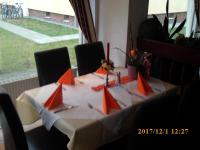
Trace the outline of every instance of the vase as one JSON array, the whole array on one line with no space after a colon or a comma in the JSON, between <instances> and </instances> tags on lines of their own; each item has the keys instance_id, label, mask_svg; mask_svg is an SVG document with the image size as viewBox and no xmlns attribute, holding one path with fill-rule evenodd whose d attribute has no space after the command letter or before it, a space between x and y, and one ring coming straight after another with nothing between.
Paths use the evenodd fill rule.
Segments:
<instances>
[{"instance_id":1,"label":"vase","mask_svg":"<svg viewBox=\"0 0 200 150\"><path fill-rule=\"evenodd\" d=\"M130 81L136 80L137 78L137 68L134 66L128 65L127 69L128 67L128 76Z\"/></svg>"}]
</instances>

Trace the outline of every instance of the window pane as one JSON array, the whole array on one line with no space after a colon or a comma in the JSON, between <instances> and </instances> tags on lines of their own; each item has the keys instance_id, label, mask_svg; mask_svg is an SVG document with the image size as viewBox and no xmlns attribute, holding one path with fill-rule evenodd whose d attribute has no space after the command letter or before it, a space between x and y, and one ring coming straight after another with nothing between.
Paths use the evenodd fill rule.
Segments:
<instances>
[{"instance_id":1,"label":"window pane","mask_svg":"<svg viewBox=\"0 0 200 150\"><path fill-rule=\"evenodd\" d=\"M173 23L176 16L177 16L177 22L175 28L177 28L180 24L187 16L187 8L188 0L169 0L169 29L171 29ZM159 21L163 24L164 23L164 19L166 14L166 4L167 0L149 0L149 6L148 13L149 17L153 14L154 14L158 17ZM186 34L185 33L186 27L186 23L185 26L180 33Z\"/></svg>"},{"instance_id":2,"label":"window pane","mask_svg":"<svg viewBox=\"0 0 200 150\"><path fill-rule=\"evenodd\" d=\"M35 65L34 52L39 51L60 47L67 46L69 51L70 59L72 65L76 65L76 59L75 55L74 46L79 43L79 33L78 24L76 20L75 15L72 8L70 3L66 0L31 0L0 0L1 9L0 20L0 42L1 40L0 49L0 81L9 80L9 78L13 78L30 75L32 74L36 74L36 69ZM18 15L20 8L23 12L23 16Z\"/></svg>"}]
</instances>

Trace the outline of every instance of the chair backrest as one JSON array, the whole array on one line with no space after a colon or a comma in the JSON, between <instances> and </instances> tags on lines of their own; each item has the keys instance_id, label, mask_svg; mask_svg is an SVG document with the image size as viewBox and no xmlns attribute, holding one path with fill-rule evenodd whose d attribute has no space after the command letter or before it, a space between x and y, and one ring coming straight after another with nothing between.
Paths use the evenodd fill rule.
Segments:
<instances>
[{"instance_id":1,"label":"chair backrest","mask_svg":"<svg viewBox=\"0 0 200 150\"><path fill-rule=\"evenodd\" d=\"M138 38L137 43L137 49L151 53L152 53L151 72L151 76L155 77L160 79L177 85L181 85L182 88L187 84L199 78L200 57L200 53L199 49L195 49L182 46L174 44L163 42L147 39L142 39Z\"/></svg>"},{"instance_id":2,"label":"chair backrest","mask_svg":"<svg viewBox=\"0 0 200 150\"><path fill-rule=\"evenodd\" d=\"M197 126L197 118L199 118L199 114L200 112L199 108L200 100L200 93L199 95L200 89L200 80L196 80L186 85L181 96L181 97L177 113L177 124L181 126L182 127L190 127Z\"/></svg>"},{"instance_id":3,"label":"chair backrest","mask_svg":"<svg viewBox=\"0 0 200 150\"><path fill-rule=\"evenodd\" d=\"M97 42L87 44L83 44L75 46L75 50L77 62L78 70L79 75L82 75L96 71L101 65L101 60L104 59L105 59L105 55L103 46L102 42L99 41Z\"/></svg>"},{"instance_id":4,"label":"chair backrest","mask_svg":"<svg viewBox=\"0 0 200 150\"><path fill-rule=\"evenodd\" d=\"M34 53L36 64L38 74L39 82L40 86L48 84L55 82L60 78L62 74L66 72L67 69L71 67L71 65L70 61L67 47L63 47L61 48L57 48L53 49Z\"/></svg>"},{"instance_id":5,"label":"chair backrest","mask_svg":"<svg viewBox=\"0 0 200 150\"><path fill-rule=\"evenodd\" d=\"M3 92L2 88L0 86L0 120L2 128L4 138L5 148L7 150L28 150L28 147L26 138L21 122L13 104L11 100L11 99L7 93Z\"/></svg>"}]
</instances>

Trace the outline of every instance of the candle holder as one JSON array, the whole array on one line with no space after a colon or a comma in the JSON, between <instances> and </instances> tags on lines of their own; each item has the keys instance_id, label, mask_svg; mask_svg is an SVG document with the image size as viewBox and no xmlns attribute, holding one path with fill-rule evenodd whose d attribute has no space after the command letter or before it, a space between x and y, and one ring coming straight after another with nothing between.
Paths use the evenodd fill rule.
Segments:
<instances>
[{"instance_id":1,"label":"candle holder","mask_svg":"<svg viewBox=\"0 0 200 150\"><path fill-rule=\"evenodd\" d=\"M109 61L109 65L107 61L108 60L101 60L101 65L102 63L101 67L105 70L106 70L106 79L105 86L108 87L110 86L109 81L109 75L110 71L114 69L114 63L111 61Z\"/></svg>"},{"instance_id":2,"label":"candle holder","mask_svg":"<svg viewBox=\"0 0 200 150\"><path fill-rule=\"evenodd\" d=\"M118 72L116 74L116 82L118 83L116 83L119 87L121 84L121 74L122 73Z\"/></svg>"}]
</instances>

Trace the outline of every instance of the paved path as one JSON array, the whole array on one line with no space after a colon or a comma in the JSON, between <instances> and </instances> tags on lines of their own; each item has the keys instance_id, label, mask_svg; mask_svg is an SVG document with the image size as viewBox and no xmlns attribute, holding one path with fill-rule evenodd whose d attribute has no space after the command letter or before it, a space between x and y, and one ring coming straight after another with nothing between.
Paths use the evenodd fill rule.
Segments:
<instances>
[{"instance_id":1,"label":"paved path","mask_svg":"<svg viewBox=\"0 0 200 150\"><path fill-rule=\"evenodd\" d=\"M20 36L30 40L37 43L42 44L55 42L69 40L73 39L77 39L79 38L79 34L75 34L60 36L51 37L47 35L42 34L28 29L26 29L22 27L5 22L1 20L0 21L0 28L2 28L6 30L16 34Z\"/></svg>"}]
</instances>

